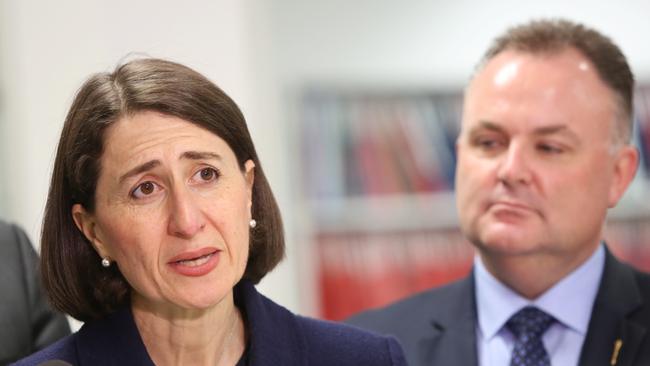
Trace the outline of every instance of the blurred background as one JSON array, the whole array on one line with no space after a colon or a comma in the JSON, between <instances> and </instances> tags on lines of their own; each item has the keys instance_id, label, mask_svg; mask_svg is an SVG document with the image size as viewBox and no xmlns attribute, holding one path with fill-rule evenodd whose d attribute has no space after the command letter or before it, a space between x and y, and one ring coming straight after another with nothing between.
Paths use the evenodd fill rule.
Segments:
<instances>
[{"instance_id":1,"label":"blurred background","mask_svg":"<svg viewBox=\"0 0 650 366\"><path fill-rule=\"evenodd\" d=\"M647 155L650 132L650 58L650 4L645 1L479 1L293 0L197 0L182 3L162 0L61 1L0 0L0 216L24 227L37 247L51 167L62 123L76 90L91 73L109 71L123 61L144 55L171 59L197 69L225 90L242 108L284 217L287 237L287 259L259 285L262 292L295 312L338 320L356 312L465 275L472 262L472 250L458 234L453 194L454 142L464 86L489 42L508 27L534 18L563 16L590 25L610 36L625 52L639 83L635 141L645 155L638 177L622 203L611 214L606 235L613 251L641 268L650 269L650 206L647 202Z\"/></svg>"}]
</instances>

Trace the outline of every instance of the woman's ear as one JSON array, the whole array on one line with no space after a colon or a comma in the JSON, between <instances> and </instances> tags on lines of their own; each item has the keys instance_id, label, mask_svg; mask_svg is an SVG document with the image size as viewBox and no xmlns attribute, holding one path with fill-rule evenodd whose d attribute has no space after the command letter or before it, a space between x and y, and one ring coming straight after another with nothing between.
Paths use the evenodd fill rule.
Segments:
<instances>
[{"instance_id":1,"label":"woman's ear","mask_svg":"<svg viewBox=\"0 0 650 366\"><path fill-rule=\"evenodd\" d=\"M254 173L255 163L251 160L250 159L245 162L244 169L245 169L244 174L245 181L246 181L249 200L249 209L252 205L252 191L254 182L254 178L255 174Z\"/></svg>"},{"instance_id":2,"label":"woman's ear","mask_svg":"<svg viewBox=\"0 0 650 366\"><path fill-rule=\"evenodd\" d=\"M77 227L91 244L100 257L105 258L111 258L111 257L101 238L98 231L99 230L94 216L85 210L85 208L80 204L74 204L72 207L72 217Z\"/></svg>"}]
</instances>

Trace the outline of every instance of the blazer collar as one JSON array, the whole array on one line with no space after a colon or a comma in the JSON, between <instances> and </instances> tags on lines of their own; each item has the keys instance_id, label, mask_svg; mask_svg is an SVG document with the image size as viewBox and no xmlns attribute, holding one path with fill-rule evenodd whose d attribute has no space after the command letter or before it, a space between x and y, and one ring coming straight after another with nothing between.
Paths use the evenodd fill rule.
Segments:
<instances>
[{"instance_id":1,"label":"blazer collar","mask_svg":"<svg viewBox=\"0 0 650 366\"><path fill-rule=\"evenodd\" d=\"M245 310L249 332L249 358L252 366L265 365L279 365L296 366L308 364L305 341L300 335L300 331L296 316L283 307L274 303L259 293L250 281L243 280L235 287L235 300L238 305Z\"/></svg>"},{"instance_id":2,"label":"blazer collar","mask_svg":"<svg viewBox=\"0 0 650 366\"><path fill-rule=\"evenodd\" d=\"M586 339L582 348L579 365L588 365L603 364L604 360L611 362L617 340L622 342L616 365L624 365L631 364L647 330L647 325L635 321L629 317L634 311L643 305L642 297L632 268L618 261L610 252L606 250L605 266L601 283L594 305Z\"/></svg>"},{"instance_id":3,"label":"blazer collar","mask_svg":"<svg viewBox=\"0 0 650 366\"><path fill-rule=\"evenodd\" d=\"M305 343L300 334L296 317L286 309L272 302L257 292L252 283L243 279L234 289L235 301L245 315L249 332L249 361L251 365L276 365L297 366L307 364ZM114 365L155 366L147 352L136 325L130 307L124 307L106 318L86 323L78 333L77 355L81 365L105 366Z\"/></svg>"}]
</instances>

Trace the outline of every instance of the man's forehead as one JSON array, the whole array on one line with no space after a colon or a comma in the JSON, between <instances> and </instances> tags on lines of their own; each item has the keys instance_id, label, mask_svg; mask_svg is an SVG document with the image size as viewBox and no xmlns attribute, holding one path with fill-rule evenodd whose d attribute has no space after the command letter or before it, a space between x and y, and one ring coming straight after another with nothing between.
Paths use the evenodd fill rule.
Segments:
<instances>
[{"instance_id":1,"label":"man's forehead","mask_svg":"<svg viewBox=\"0 0 650 366\"><path fill-rule=\"evenodd\" d=\"M578 50L572 47L565 47L560 49L532 52L513 49L506 49L493 57L485 63L481 69L477 70L476 76L492 72L496 72L495 69L501 69L513 64L521 64L525 62L528 65L542 66L551 64L555 67L562 66L573 71L589 71L593 70L593 66L590 60Z\"/></svg>"},{"instance_id":2,"label":"man's forehead","mask_svg":"<svg viewBox=\"0 0 650 366\"><path fill-rule=\"evenodd\" d=\"M484 70L496 60L513 57L534 59L542 61L549 61L560 57L571 56L586 61L589 65L591 62L589 58L577 48L570 45L563 44L552 47L531 50L527 49L512 47L505 48L491 57L483 60L481 62L476 68L474 75L478 74Z\"/></svg>"},{"instance_id":3,"label":"man's forehead","mask_svg":"<svg viewBox=\"0 0 650 366\"><path fill-rule=\"evenodd\" d=\"M477 102L475 96L482 98L499 97L508 94L519 97L525 94L534 98L551 99L557 94L556 99L579 99L586 104L593 102L597 96L603 96L611 102L615 102L614 93L600 78L587 58L576 50L567 48L560 53L545 54L530 53L513 50L507 50L496 55L471 81L465 91L464 99L465 107L469 103Z\"/></svg>"}]
</instances>

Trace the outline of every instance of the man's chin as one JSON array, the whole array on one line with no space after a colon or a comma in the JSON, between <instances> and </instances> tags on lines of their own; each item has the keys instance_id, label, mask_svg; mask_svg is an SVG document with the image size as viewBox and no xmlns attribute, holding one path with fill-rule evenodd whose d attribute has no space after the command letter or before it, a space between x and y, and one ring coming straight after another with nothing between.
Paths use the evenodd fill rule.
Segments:
<instances>
[{"instance_id":1,"label":"man's chin","mask_svg":"<svg viewBox=\"0 0 650 366\"><path fill-rule=\"evenodd\" d=\"M510 255L525 255L533 253L539 250L539 241L532 240L535 236L528 234L522 230L501 230L497 232L486 232L479 236L476 241L472 241L479 251L485 251L493 254Z\"/></svg>"}]
</instances>

